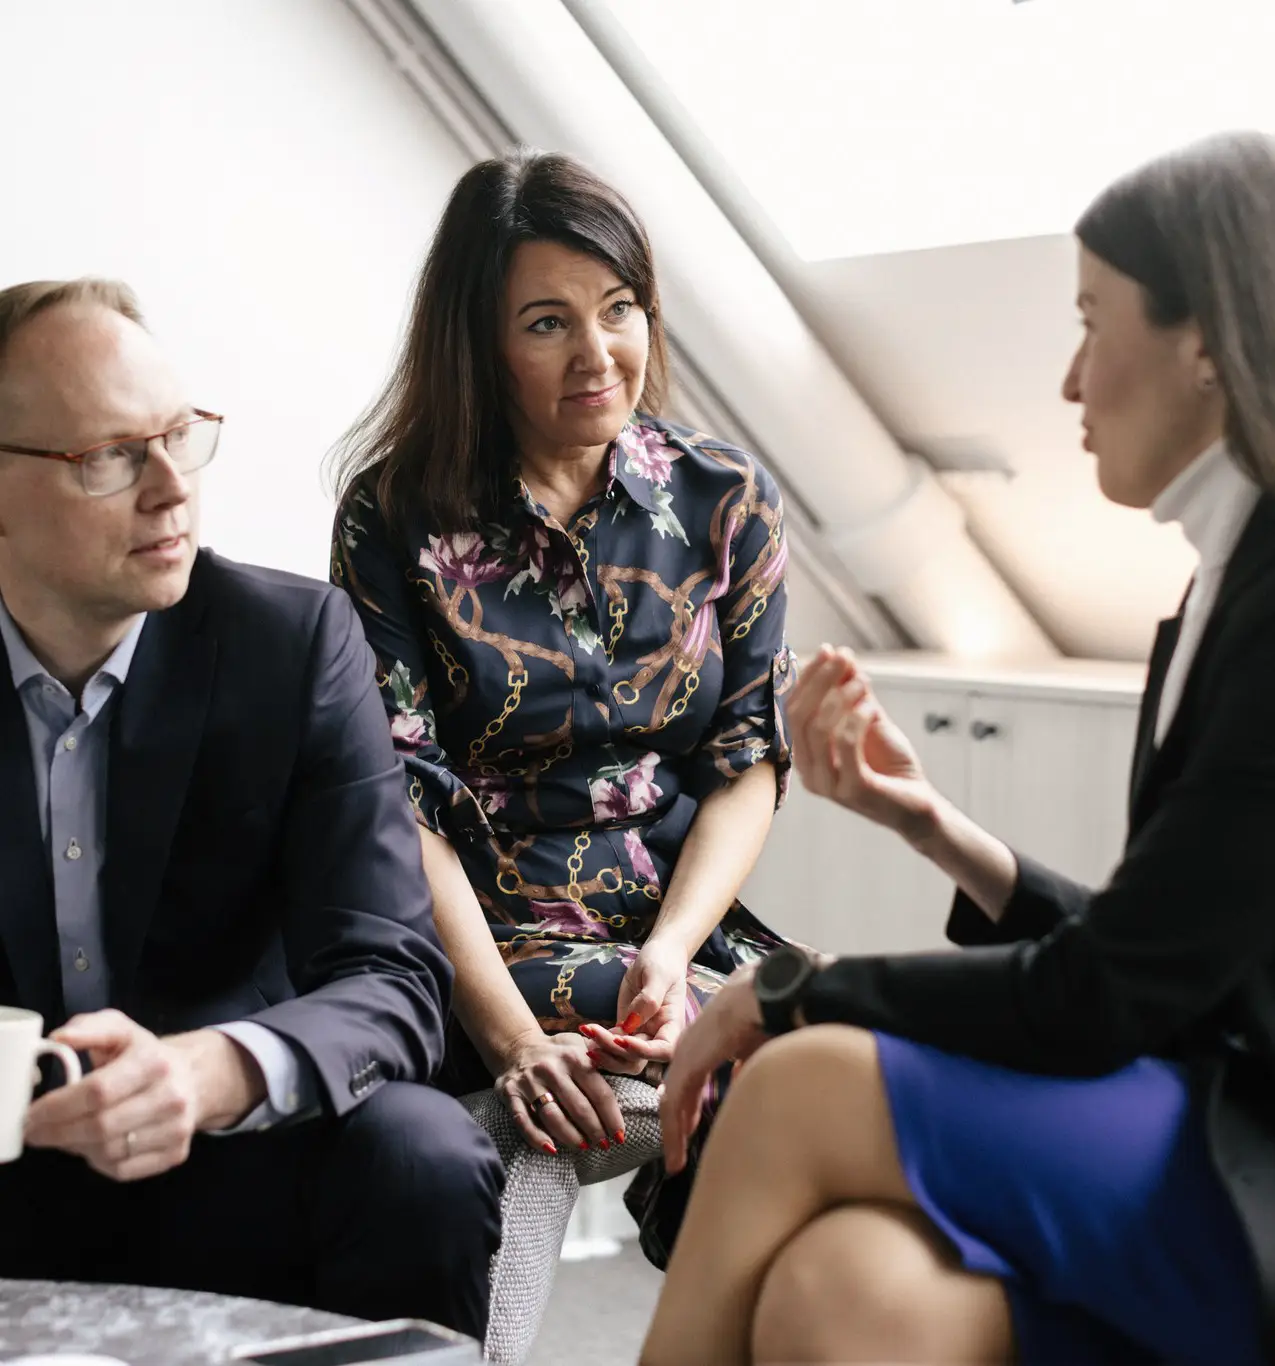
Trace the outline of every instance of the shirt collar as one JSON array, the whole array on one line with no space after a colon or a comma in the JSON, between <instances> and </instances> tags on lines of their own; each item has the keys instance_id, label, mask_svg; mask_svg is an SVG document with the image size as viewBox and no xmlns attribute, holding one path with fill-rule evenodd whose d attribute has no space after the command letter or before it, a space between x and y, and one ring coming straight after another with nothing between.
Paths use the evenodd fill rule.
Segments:
<instances>
[{"instance_id":1,"label":"shirt collar","mask_svg":"<svg viewBox=\"0 0 1275 1366\"><path fill-rule=\"evenodd\" d=\"M665 435L657 429L636 423L628 423L608 450L608 475L606 492L610 493L617 484L641 507L652 514L659 514L662 509L655 493L668 482L672 463L666 451ZM519 475L515 473L513 487L515 502L534 516L541 517L544 513Z\"/></svg>"},{"instance_id":2,"label":"shirt collar","mask_svg":"<svg viewBox=\"0 0 1275 1366\"><path fill-rule=\"evenodd\" d=\"M1199 556L1201 568L1216 568L1228 560L1259 497L1259 488L1235 463L1224 440L1219 440L1205 450L1173 480L1152 505L1152 516L1159 523L1177 522Z\"/></svg>"},{"instance_id":3,"label":"shirt collar","mask_svg":"<svg viewBox=\"0 0 1275 1366\"><path fill-rule=\"evenodd\" d=\"M650 513L658 514L662 509L656 499L656 489L667 484L672 464L667 454L664 434L657 429L630 422L622 430L613 445L611 453L611 478L621 486L634 502Z\"/></svg>"},{"instance_id":4,"label":"shirt collar","mask_svg":"<svg viewBox=\"0 0 1275 1366\"><path fill-rule=\"evenodd\" d=\"M33 679L56 681L33 654L0 596L0 636L9 660L11 675L15 689L19 690ZM145 621L144 614L134 624L85 687L86 703L89 693L104 676L121 685L125 682Z\"/></svg>"}]
</instances>

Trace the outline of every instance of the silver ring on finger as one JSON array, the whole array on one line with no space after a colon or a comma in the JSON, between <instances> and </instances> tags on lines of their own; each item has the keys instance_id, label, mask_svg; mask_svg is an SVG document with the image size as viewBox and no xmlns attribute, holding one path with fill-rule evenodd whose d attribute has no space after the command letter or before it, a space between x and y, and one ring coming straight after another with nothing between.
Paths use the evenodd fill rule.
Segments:
<instances>
[{"instance_id":1,"label":"silver ring on finger","mask_svg":"<svg viewBox=\"0 0 1275 1366\"><path fill-rule=\"evenodd\" d=\"M537 1114L551 1104L555 1104L555 1098L550 1092L546 1091L531 1100L529 1104L530 1109L533 1114Z\"/></svg>"}]
</instances>

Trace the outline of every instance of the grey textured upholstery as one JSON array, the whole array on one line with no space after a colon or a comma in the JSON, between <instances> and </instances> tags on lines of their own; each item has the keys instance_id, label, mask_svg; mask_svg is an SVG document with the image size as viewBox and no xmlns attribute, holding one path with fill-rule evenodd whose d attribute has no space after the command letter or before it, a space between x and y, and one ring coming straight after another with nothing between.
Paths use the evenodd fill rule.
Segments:
<instances>
[{"instance_id":1,"label":"grey textured upholstery","mask_svg":"<svg viewBox=\"0 0 1275 1366\"><path fill-rule=\"evenodd\" d=\"M556 1266L580 1187L624 1175L656 1157L660 1151L659 1100L654 1086L630 1077L608 1076L625 1119L626 1142L608 1150L552 1155L528 1147L508 1112L491 1089L460 1098L475 1120L491 1135L506 1166L506 1183L502 1203L503 1237L491 1269L491 1312L484 1350L487 1360L501 1366L521 1366L531 1348L549 1300Z\"/></svg>"}]
</instances>

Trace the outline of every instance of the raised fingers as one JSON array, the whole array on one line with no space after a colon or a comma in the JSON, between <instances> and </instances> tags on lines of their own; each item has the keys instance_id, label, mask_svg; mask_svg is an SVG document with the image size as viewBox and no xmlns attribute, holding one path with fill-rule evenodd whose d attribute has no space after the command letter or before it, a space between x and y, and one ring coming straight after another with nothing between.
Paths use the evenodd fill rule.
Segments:
<instances>
[{"instance_id":1,"label":"raised fingers","mask_svg":"<svg viewBox=\"0 0 1275 1366\"><path fill-rule=\"evenodd\" d=\"M817 706L828 688L835 685L844 675L846 660L830 646L824 644L812 661L802 669L788 699L786 713L790 726L795 728L800 726L813 708Z\"/></svg>"}]
</instances>

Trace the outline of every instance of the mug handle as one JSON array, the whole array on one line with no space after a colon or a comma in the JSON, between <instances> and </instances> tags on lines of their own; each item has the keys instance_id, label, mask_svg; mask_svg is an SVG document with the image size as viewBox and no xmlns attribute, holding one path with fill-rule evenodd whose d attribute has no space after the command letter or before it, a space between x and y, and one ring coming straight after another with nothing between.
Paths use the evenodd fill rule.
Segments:
<instances>
[{"instance_id":1,"label":"mug handle","mask_svg":"<svg viewBox=\"0 0 1275 1366\"><path fill-rule=\"evenodd\" d=\"M65 1085L72 1085L82 1080L82 1070L79 1059L75 1051L65 1044L42 1038L37 1045L36 1056L53 1055L60 1061L65 1073Z\"/></svg>"}]
</instances>

